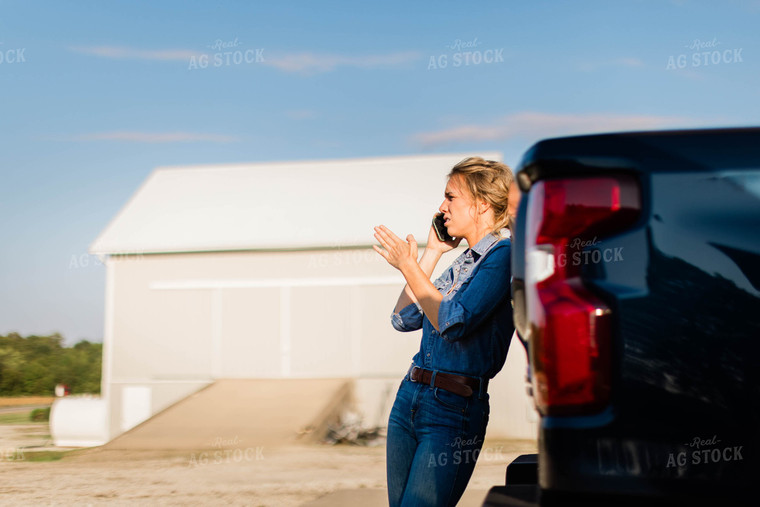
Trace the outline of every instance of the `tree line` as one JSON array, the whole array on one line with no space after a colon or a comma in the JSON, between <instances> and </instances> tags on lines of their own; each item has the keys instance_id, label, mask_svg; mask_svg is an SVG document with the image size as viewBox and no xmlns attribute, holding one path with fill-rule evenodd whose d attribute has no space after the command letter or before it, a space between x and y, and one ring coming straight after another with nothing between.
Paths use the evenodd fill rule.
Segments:
<instances>
[{"instance_id":1,"label":"tree line","mask_svg":"<svg viewBox=\"0 0 760 507\"><path fill-rule=\"evenodd\" d=\"M34 336L23 337L14 332L4 336L0 335L0 396L53 396L56 384L65 384L69 389L71 394L100 393L102 354L102 344L83 340L70 347L63 347L63 337L56 333L49 336Z\"/></svg>"}]
</instances>

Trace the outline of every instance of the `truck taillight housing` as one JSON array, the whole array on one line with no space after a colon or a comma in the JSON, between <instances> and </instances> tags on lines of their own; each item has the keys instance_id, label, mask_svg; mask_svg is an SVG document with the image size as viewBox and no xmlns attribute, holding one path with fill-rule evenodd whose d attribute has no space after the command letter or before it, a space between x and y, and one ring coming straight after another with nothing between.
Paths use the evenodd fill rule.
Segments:
<instances>
[{"instance_id":1,"label":"truck taillight housing","mask_svg":"<svg viewBox=\"0 0 760 507\"><path fill-rule=\"evenodd\" d=\"M537 407L543 415L583 414L596 412L608 403L610 392L612 352L612 314L610 308L584 285L581 274L589 263L614 261L615 252L606 252L600 238L622 232L637 220L641 209L639 184L635 178L625 175L538 181L531 187L527 211L525 292L530 333L534 399Z\"/></svg>"}]
</instances>

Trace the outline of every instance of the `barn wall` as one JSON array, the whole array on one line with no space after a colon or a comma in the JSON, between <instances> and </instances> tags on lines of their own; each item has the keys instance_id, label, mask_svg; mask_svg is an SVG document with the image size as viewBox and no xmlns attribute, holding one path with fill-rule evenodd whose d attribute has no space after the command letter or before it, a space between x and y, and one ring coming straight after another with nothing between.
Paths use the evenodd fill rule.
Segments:
<instances>
[{"instance_id":1,"label":"barn wall","mask_svg":"<svg viewBox=\"0 0 760 507\"><path fill-rule=\"evenodd\" d=\"M395 389L419 346L419 333L398 333L390 325L389 316L404 279L371 249L337 249L326 251L198 253L113 257L109 259L110 322L107 326L104 391L109 393L111 437L116 435L219 378L351 377L359 379L359 405L366 414L365 422L385 421ZM504 372L492 383L491 395L500 405L492 404L491 428L497 435L533 438L535 423L530 422L530 408L524 394L524 351L514 346L508 362L510 372ZM442 268L456 256L455 251L440 263Z\"/></svg>"}]
</instances>

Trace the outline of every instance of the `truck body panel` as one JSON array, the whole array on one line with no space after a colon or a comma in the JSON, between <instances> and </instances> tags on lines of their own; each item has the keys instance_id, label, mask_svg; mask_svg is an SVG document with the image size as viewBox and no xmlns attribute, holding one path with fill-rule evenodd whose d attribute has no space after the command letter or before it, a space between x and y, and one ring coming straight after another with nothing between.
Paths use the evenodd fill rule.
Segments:
<instances>
[{"instance_id":1,"label":"truck body panel","mask_svg":"<svg viewBox=\"0 0 760 507\"><path fill-rule=\"evenodd\" d=\"M641 194L640 215L633 225L595 238L577 252L583 286L606 304L611 315L611 372L609 402L595 412L572 415L541 414L537 465L539 498L571 498L578 495L618 495L650 501L679 498L747 498L754 488L753 479L760 471L760 209L760 128L606 134L547 140L532 146L519 166L518 178L523 194L514 230L512 263L515 324L531 355L536 325L530 321L530 297L526 297L526 286L531 284L527 247L531 189L540 181L622 175L635 178Z\"/></svg>"}]
</instances>

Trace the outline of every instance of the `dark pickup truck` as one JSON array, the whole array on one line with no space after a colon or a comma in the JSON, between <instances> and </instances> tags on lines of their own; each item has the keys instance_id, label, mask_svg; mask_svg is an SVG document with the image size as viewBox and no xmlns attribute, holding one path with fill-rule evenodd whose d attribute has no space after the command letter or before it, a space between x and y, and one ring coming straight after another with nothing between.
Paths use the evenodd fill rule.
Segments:
<instances>
[{"instance_id":1,"label":"dark pickup truck","mask_svg":"<svg viewBox=\"0 0 760 507\"><path fill-rule=\"evenodd\" d=\"M606 134L550 139L535 144L525 155L516 175L523 194L514 230L512 262L515 323L529 353L533 397L540 416L537 455L523 455L507 466L506 485L491 488L485 506L588 505L760 505L760 401L760 128L743 128Z\"/></svg>"}]
</instances>

